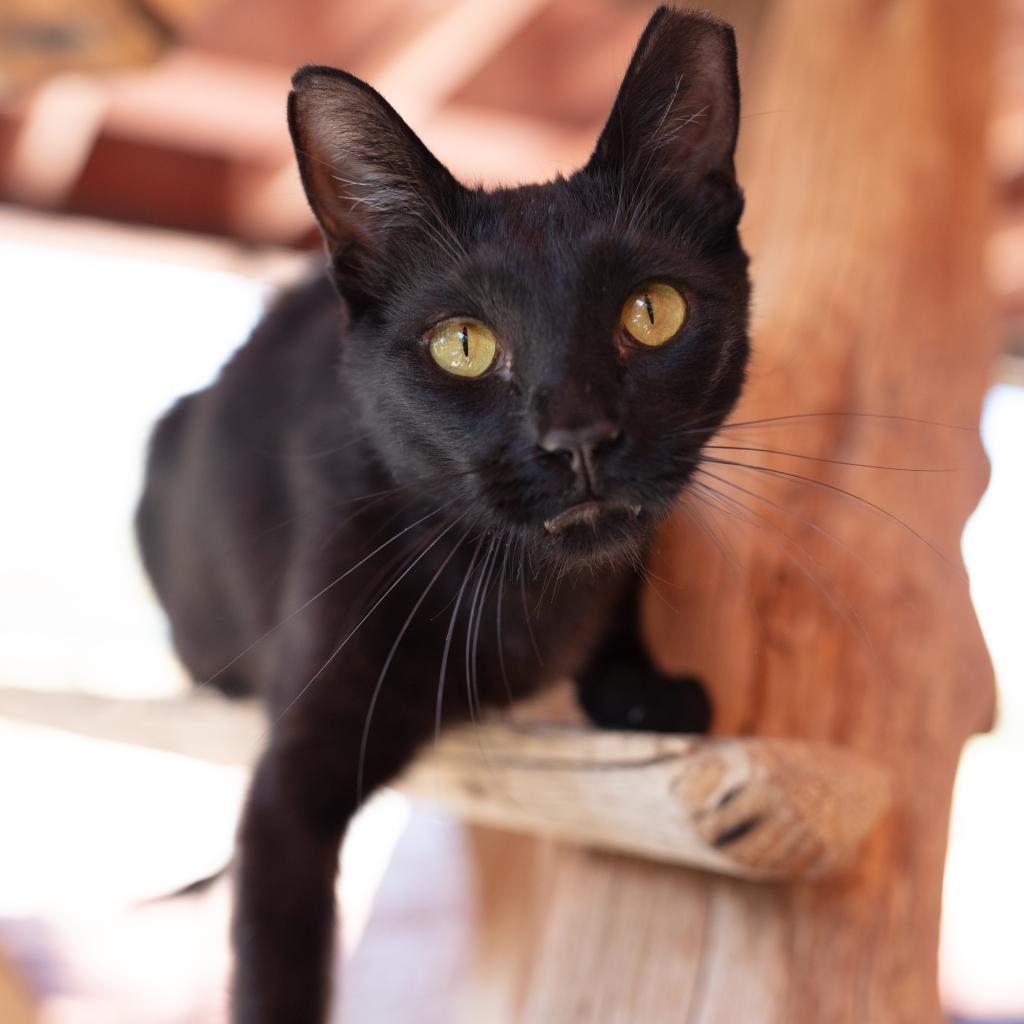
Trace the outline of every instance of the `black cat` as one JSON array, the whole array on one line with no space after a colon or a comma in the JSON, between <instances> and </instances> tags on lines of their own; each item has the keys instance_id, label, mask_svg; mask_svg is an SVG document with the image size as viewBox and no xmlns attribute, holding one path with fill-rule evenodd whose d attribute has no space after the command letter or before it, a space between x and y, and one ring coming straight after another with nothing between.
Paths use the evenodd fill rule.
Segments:
<instances>
[{"instance_id":1,"label":"black cat","mask_svg":"<svg viewBox=\"0 0 1024 1024\"><path fill-rule=\"evenodd\" d=\"M733 33L713 18L663 8L656 11L638 46L594 155L579 172L543 185L487 191L460 186L373 88L338 70L308 66L294 76L288 119L306 192L327 241L331 277L296 289L278 303L210 388L181 400L155 429L138 526L145 563L171 620L176 648L195 679L265 697L273 727L249 794L238 838L233 1019L244 1024L323 1021L327 1010L339 841L363 797L399 772L440 726L463 721L571 675L579 679L582 704L598 723L678 730L706 729L710 707L696 682L658 677L635 639L635 572L657 525L671 512L707 441L739 396L747 357L748 264L736 230L743 204L733 167L739 100Z\"/></svg>"}]
</instances>

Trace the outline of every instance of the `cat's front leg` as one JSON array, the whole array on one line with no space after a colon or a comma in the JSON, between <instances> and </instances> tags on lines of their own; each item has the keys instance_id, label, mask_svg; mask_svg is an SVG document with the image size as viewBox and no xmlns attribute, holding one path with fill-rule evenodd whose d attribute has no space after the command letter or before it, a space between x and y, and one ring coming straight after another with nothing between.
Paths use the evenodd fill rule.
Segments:
<instances>
[{"instance_id":1,"label":"cat's front leg","mask_svg":"<svg viewBox=\"0 0 1024 1024\"><path fill-rule=\"evenodd\" d=\"M273 742L259 762L249 793L238 836L235 906L232 934L235 957L231 1015L235 1024L268 1024L285 1020L313 1024L325 1020L330 988L330 965L334 928L334 886L340 842L354 807L330 781L334 776L324 744L311 737L299 736Z\"/></svg>"},{"instance_id":2,"label":"cat's front leg","mask_svg":"<svg viewBox=\"0 0 1024 1024\"><path fill-rule=\"evenodd\" d=\"M232 1022L238 1024L319 1024L326 1020L331 991L331 966L335 927L335 888L340 842L358 803L351 736L359 727L347 722L313 721L308 717L278 730L256 769L242 818L238 840L236 899L232 933L236 964L232 992ZM366 769L367 792L401 768L407 757L401 746L395 745L384 764L378 756Z\"/></svg>"},{"instance_id":3,"label":"cat's front leg","mask_svg":"<svg viewBox=\"0 0 1024 1024\"><path fill-rule=\"evenodd\" d=\"M607 632L595 653L577 679L577 695L581 707L591 721L602 728L677 733L704 733L709 730L712 717L711 704L701 682L692 676L670 676L660 672L650 659L641 641L638 618L639 585L636 581L625 591Z\"/></svg>"}]
</instances>

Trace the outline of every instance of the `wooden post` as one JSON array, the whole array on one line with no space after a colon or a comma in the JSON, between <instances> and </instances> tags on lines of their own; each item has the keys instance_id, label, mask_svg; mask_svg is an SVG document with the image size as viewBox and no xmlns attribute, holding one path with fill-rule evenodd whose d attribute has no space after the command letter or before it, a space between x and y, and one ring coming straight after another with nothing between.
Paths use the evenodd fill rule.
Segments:
<instances>
[{"instance_id":1,"label":"wooden post","mask_svg":"<svg viewBox=\"0 0 1024 1024\"><path fill-rule=\"evenodd\" d=\"M986 480L977 434L904 420L834 414L873 412L974 428L995 353L983 268L988 198L985 140L995 3L775 0L761 26L756 65L745 78L745 148L740 170L750 198L744 232L754 257L756 361L738 421L821 412L833 414L724 432L711 455L764 465L769 471L710 465L713 509L695 504L713 537L682 514L664 533L654 570L667 583L645 603L649 644L663 667L702 674L714 692L719 732L840 742L887 769L896 787L893 812L850 874L828 882L758 885L479 831L480 931L477 975L464 1019L523 1024L664 1024L936 1024L936 950L951 785L962 742L989 722L994 701L991 674L960 566L959 536ZM882 471L740 450L760 446L824 459L954 472ZM909 523L940 555L887 515L839 491L849 491ZM740 567L734 579L718 546ZM769 818L738 842L753 842Z\"/></svg>"}]
</instances>

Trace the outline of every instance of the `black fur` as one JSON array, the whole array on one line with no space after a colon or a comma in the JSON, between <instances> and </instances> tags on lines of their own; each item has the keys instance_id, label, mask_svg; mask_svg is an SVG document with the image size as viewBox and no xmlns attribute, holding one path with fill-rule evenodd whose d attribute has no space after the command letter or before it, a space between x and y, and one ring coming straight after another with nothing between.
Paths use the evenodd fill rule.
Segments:
<instances>
[{"instance_id":1,"label":"black fur","mask_svg":"<svg viewBox=\"0 0 1024 1024\"><path fill-rule=\"evenodd\" d=\"M327 241L332 281L313 281L283 297L210 388L181 400L156 428L137 524L145 563L172 623L175 646L192 674L232 694L257 692L266 700L273 728L252 785L239 834L233 1013L235 1022L318 1022L326 1015L337 850L348 821L365 795L397 773L434 734L438 709L444 726L528 695L564 676L580 677L582 702L602 723L664 728L706 728L710 707L696 683L661 679L634 637L634 564L643 558L655 526L670 513L710 437L740 393L747 355L748 265L736 232L743 201L732 170L739 101L732 32L712 18L660 9L642 38L591 162L570 177L542 185L485 192L460 186L370 87L339 71L307 67L296 74L288 114L305 188ZM495 370L475 381L449 377L432 363L423 338L432 325L450 316L473 317L492 327L503 353ZM629 344L617 321L632 290L652 280L671 283L688 299L689 319L675 338L656 350ZM598 518L551 533L543 524L581 498L604 499Z\"/></svg>"}]
</instances>

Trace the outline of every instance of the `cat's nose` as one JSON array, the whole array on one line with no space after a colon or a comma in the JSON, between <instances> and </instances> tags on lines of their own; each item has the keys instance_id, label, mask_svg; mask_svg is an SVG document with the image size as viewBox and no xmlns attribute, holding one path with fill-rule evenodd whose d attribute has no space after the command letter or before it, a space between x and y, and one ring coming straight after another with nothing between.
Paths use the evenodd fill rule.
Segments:
<instances>
[{"instance_id":1,"label":"cat's nose","mask_svg":"<svg viewBox=\"0 0 1024 1024\"><path fill-rule=\"evenodd\" d=\"M611 447L621 436L621 427L604 419L593 421L581 427L569 428L557 427L546 430L538 439L538 446L546 453L562 456L568 460L579 483L589 492L596 493L597 480L596 461L601 451Z\"/></svg>"}]
</instances>

